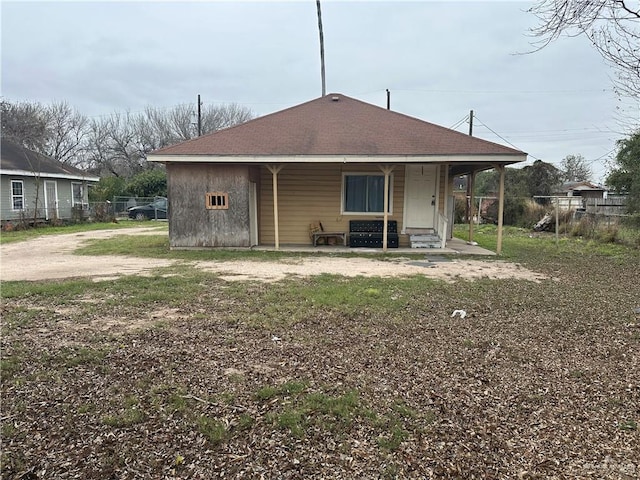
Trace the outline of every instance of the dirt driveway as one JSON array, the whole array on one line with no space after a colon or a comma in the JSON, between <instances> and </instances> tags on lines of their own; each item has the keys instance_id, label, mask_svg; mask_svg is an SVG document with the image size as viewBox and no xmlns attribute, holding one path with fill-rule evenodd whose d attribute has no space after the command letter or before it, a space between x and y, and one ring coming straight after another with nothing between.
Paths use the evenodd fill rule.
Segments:
<instances>
[{"instance_id":1,"label":"dirt driveway","mask_svg":"<svg viewBox=\"0 0 640 480\"><path fill-rule=\"evenodd\" d=\"M289 276L308 276L326 273L347 276L373 276L386 277L420 275L452 281L456 279L499 278L509 278L539 281L546 277L514 263L499 261L466 260L436 261L418 261L401 257L390 261L381 261L365 257L343 258L318 255L305 258L287 258L277 261L204 261L190 262L195 266L204 270L218 273L228 281L240 280L277 281ZM80 256L73 253L84 242L91 239L103 239L118 235L156 235L160 233L156 228L130 228L45 236L22 242L0 245L0 281L25 281L51 280L78 277L90 277L96 281L111 279L126 275L144 275L159 267L165 267L184 262L176 260L156 259L112 255L106 256Z\"/></svg>"}]
</instances>

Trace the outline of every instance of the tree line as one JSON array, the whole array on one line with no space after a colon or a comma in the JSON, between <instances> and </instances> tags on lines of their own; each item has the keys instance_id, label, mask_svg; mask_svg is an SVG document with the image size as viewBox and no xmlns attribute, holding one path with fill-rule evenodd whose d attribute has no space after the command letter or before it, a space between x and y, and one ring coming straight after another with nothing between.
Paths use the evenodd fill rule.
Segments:
<instances>
[{"instance_id":1,"label":"tree line","mask_svg":"<svg viewBox=\"0 0 640 480\"><path fill-rule=\"evenodd\" d=\"M96 118L89 118L65 102L55 102L48 105L36 102L13 102L4 99L0 103L0 109L3 137L34 151L41 153L65 164L80 168L99 176L129 179L150 169L159 167L146 163L146 156L150 151L196 137L198 133L197 120L194 106L180 105L167 109L148 107L137 113L116 113ZM249 108L233 104L203 106L201 113L201 130L204 134L245 122L255 117Z\"/></svg>"}]
</instances>

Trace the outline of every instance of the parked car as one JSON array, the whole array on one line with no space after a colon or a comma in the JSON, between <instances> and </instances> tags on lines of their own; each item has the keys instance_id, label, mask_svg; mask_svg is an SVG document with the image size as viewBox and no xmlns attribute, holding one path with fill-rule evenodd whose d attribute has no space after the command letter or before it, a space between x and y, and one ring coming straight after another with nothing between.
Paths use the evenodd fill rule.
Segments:
<instances>
[{"instance_id":1,"label":"parked car","mask_svg":"<svg viewBox=\"0 0 640 480\"><path fill-rule=\"evenodd\" d=\"M131 207L128 210L128 214L129 218L137 220L158 219L167 219L167 198L159 198L147 205Z\"/></svg>"}]
</instances>

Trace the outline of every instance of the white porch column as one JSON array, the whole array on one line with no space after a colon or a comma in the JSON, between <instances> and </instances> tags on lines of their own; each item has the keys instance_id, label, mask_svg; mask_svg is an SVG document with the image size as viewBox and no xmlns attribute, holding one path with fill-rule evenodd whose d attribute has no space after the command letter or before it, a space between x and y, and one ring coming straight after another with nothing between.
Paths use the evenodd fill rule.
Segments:
<instances>
[{"instance_id":1,"label":"white porch column","mask_svg":"<svg viewBox=\"0 0 640 480\"><path fill-rule=\"evenodd\" d=\"M275 245L275 249L278 250L279 248L279 229L278 206L278 179L277 181L278 174L282 169L284 165L267 165L267 169L272 173L273 199L274 226Z\"/></svg>"},{"instance_id":2,"label":"white porch column","mask_svg":"<svg viewBox=\"0 0 640 480\"><path fill-rule=\"evenodd\" d=\"M380 166L380 168L385 175L384 180L384 197L383 206L384 210L383 221L383 252L386 252L388 247L388 227L387 223L388 221L389 199L389 189L390 175L394 169L394 166Z\"/></svg>"},{"instance_id":3,"label":"white porch column","mask_svg":"<svg viewBox=\"0 0 640 480\"><path fill-rule=\"evenodd\" d=\"M473 236L474 230L473 226L474 208L474 194L476 170L472 170L472 172L468 175L468 179L469 185L468 184L469 200L468 198L469 206L469 219L468 217L469 227L468 242L471 243L473 242Z\"/></svg>"},{"instance_id":4,"label":"white porch column","mask_svg":"<svg viewBox=\"0 0 640 480\"><path fill-rule=\"evenodd\" d=\"M501 255L502 245L503 227L504 205L504 199L505 169L505 165L499 165L495 167L500 174L499 181L499 195L498 218L498 225L497 238L496 253Z\"/></svg>"}]
</instances>

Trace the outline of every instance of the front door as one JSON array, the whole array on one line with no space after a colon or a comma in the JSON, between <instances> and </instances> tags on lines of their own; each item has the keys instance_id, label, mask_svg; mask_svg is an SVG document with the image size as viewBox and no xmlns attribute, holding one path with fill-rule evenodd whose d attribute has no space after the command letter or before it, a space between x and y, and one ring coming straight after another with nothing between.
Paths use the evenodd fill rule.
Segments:
<instances>
[{"instance_id":1,"label":"front door","mask_svg":"<svg viewBox=\"0 0 640 480\"><path fill-rule=\"evenodd\" d=\"M57 185L56 181L45 181L44 184L45 210L45 219L47 220L58 219L58 208L57 189Z\"/></svg>"},{"instance_id":2,"label":"front door","mask_svg":"<svg viewBox=\"0 0 640 480\"><path fill-rule=\"evenodd\" d=\"M404 228L435 228L435 224L437 203L437 178L438 168L434 165L406 165L405 170L405 217Z\"/></svg>"}]
</instances>

